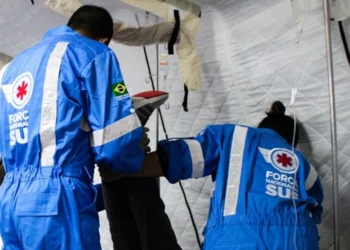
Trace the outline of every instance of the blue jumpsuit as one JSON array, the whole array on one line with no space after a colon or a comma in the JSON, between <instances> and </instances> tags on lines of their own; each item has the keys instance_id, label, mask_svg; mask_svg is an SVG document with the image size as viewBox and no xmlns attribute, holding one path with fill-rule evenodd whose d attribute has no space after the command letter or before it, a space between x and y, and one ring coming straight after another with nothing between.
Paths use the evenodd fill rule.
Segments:
<instances>
[{"instance_id":1,"label":"blue jumpsuit","mask_svg":"<svg viewBox=\"0 0 350 250\"><path fill-rule=\"evenodd\" d=\"M297 250L318 250L318 233L316 225L321 221L323 193L319 178L315 170L303 156L300 152L296 151L279 135L275 131L267 129L259 129L238 125L213 125L208 127L193 139L176 139L160 141L157 147L168 156L168 169L165 169L165 176L172 183L191 178L197 178L212 175L214 186L207 225L203 233L205 237L204 250L230 250L234 249L251 250L292 250L296 249L294 244L295 234Z\"/></svg>"},{"instance_id":2,"label":"blue jumpsuit","mask_svg":"<svg viewBox=\"0 0 350 250\"><path fill-rule=\"evenodd\" d=\"M42 41L18 55L10 64L4 67L0 74L0 154L3 159L6 171L5 179L0 188L0 233L4 243L4 250L29 249L72 250L101 249L99 234L99 220L96 208L97 191L92 182L95 164L102 164L113 171L134 173L140 171L144 157L144 152L139 143L142 138L142 127L132 105L132 101L125 86L117 59L112 51L105 45L82 36L65 25L47 32Z\"/></svg>"}]
</instances>

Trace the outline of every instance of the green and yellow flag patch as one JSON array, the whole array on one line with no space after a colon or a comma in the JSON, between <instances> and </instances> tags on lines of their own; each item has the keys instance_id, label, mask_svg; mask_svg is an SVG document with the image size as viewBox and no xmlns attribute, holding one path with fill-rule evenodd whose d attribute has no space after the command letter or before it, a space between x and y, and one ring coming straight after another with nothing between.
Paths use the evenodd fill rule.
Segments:
<instances>
[{"instance_id":1,"label":"green and yellow flag patch","mask_svg":"<svg viewBox=\"0 0 350 250\"><path fill-rule=\"evenodd\" d=\"M128 91L126 87L124 82L122 80L122 82L114 84L112 84L112 90L115 97L119 98L124 96L128 94Z\"/></svg>"}]
</instances>

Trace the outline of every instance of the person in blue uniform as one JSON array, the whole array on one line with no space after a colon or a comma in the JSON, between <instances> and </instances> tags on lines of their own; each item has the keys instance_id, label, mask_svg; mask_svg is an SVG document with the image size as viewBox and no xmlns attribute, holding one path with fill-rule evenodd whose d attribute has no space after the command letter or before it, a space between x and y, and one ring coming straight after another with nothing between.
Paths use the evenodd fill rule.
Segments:
<instances>
[{"instance_id":1,"label":"person in blue uniform","mask_svg":"<svg viewBox=\"0 0 350 250\"><path fill-rule=\"evenodd\" d=\"M290 250L299 249L318 250L318 235L317 224L321 223L323 192L321 183L316 171L302 154L294 148L297 144L299 135L297 124L293 119L285 114L285 106L279 101L275 101L267 115L256 128L235 124L213 125L208 126L194 138L162 140L158 144L157 155L159 159L157 175L166 177L170 183L192 178L199 178L211 175L214 186L207 225L203 233L205 237L203 250L210 250L217 249L224 250L234 249L255 250L259 249L272 250Z\"/></svg>"},{"instance_id":2,"label":"person in blue uniform","mask_svg":"<svg viewBox=\"0 0 350 250\"><path fill-rule=\"evenodd\" d=\"M0 188L0 232L5 250L28 249L72 250L101 249L99 233L99 220L96 205L97 191L92 183L95 164L101 164L114 172L123 173L136 173L141 169L148 146L149 140L133 108L132 102L125 85L118 61L112 50L108 48L113 32L113 19L105 9L88 5L80 8L71 17L67 25L49 30L40 42L22 52L0 71L0 152L6 173Z\"/></svg>"},{"instance_id":3,"label":"person in blue uniform","mask_svg":"<svg viewBox=\"0 0 350 250\"><path fill-rule=\"evenodd\" d=\"M158 155L161 159L164 176L172 183L191 178L197 178L212 175L214 184L214 190L212 195L208 221L204 233L205 239L204 250L220 249L224 250L235 249L254 250L258 249L275 250L291 250L298 249L319 250L317 224L321 222L323 194L321 183L316 171L302 154L294 148L298 141L298 129L293 118L285 115L285 108L282 102L277 101L272 104L271 109L260 123L257 128L232 124L207 126L202 132L192 139L177 139L160 141L158 145Z\"/></svg>"}]
</instances>

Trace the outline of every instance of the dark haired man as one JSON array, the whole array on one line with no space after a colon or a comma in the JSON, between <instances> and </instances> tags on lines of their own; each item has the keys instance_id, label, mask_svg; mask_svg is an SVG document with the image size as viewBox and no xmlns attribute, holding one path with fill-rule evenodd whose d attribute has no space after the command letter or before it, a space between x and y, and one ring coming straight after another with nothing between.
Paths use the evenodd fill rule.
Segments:
<instances>
[{"instance_id":1,"label":"dark haired man","mask_svg":"<svg viewBox=\"0 0 350 250\"><path fill-rule=\"evenodd\" d=\"M27 249L73 250L101 249L99 234L99 221L96 209L96 190L92 183L94 164L102 165L114 172L125 173L139 173L144 160L144 152L149 150L148 146L149 140L134 109L122 76L116 56L107 46L113 34L113 19L105 9L94 6L83 6L74 13L67 26L62 26L48 31L42 41L18 55L0 71L0 152L6 171L6 176L0 188L0 234L4 243L4 250Z\"/></svg>"}]
</instances>

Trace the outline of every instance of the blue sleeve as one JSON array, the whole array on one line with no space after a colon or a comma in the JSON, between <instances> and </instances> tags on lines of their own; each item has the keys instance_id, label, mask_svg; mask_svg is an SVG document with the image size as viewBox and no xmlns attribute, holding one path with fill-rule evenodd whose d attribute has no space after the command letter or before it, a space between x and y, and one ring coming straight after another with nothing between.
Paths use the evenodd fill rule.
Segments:
<instances>
[{"instance_id":1,"label":"blue sleeve","mask_svg":"<svg viewBox=\"0 0 350 250\"><path fill-rule=\"evenodd\" d=\"M308 196L309 203L308 205L308 209L312 215L312 217L315 222L315 223L320 224L322 216L323 208L322 204L324 197L323 189L321 183L320 179L315 169L312 165L307 162L307 164L309 167L309 172L306 179L305 184L306 192Z\"/></svg>"},{"instance_id":2,"label":"blue sleeve","mask_svg":"<svg viewBox=\"0 0 350 250\"><path fill-rule=\"evenodd\" d=\"M86 66L81 75L85 100L84 115L88 123L91 130L91 140L90 140L96 163L103 165L113 171L124 173L132 173L140 171L144 158L144 151L139 144L142 138L143 133L140 121L132 105L132 101L124 82L123 77L117 59L112 51L108 50L98 56Z\"/></svg>"},{"instance_id":3,"label":"blue sleeve","mask_svg":"<svg viewBox=\"0 0 350 250\"><path fill-rule=\"evenodd\" d=\"M322 217L323 209L322 203L324 198L323 194L323 190L322 188L320 179L318 178L315 184L312 188L308 190L308 195L317 201L317 203L313 206L310 207L309 210L310 211L315 222L315 223L320 224L321 222Z\"/></svg>"},{"instance_id":4,"label":"blue sleeve","mask_svg":"<svg viewBox=\"0 0 350 250\"><path fill-rule=\"evenodd\" d=\"M220 146L215 139L215 137L208 127L204 130L193 139L181 139L163 140L158 143L158 148L167 155L167 167L165 172L165 176L170 183L175 183L181 180L192 178L199 178L210 175L218 166L220 154Z\"/></svg>"}]
</instances>

